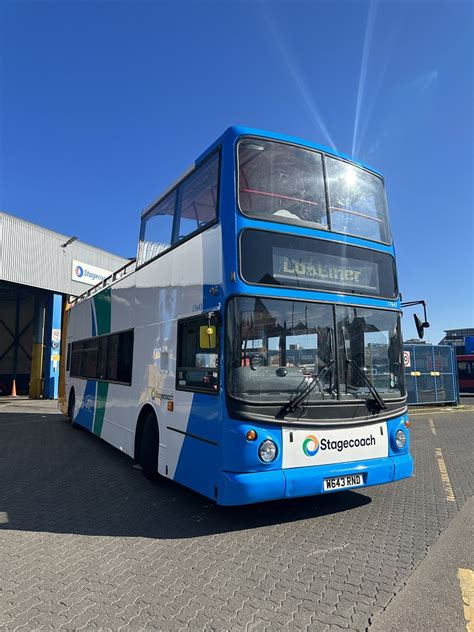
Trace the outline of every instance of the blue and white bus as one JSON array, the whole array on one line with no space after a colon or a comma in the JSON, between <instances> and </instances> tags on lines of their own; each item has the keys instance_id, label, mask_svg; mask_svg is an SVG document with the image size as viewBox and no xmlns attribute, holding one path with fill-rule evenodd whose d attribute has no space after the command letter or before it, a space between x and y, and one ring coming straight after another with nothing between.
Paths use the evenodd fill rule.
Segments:
<instances>
[{"instance_id":1,"label":"blue and white bus","mask_svg":"<svg viewBox=\"0 0 474 632\"><path fill-rule=\"evenodd\" d=\"M372 169L324 147L292 137L241 127L231 127L198 158L189 170L142 213L137 260L74 301L69 310L65 386L62 408L74 425L83 426L137 461L148 478L168 477L226 506L318 494L382 484L409 477L412 473L403 362L399 290L383 178Z\"/></svg>"}]
</instances>

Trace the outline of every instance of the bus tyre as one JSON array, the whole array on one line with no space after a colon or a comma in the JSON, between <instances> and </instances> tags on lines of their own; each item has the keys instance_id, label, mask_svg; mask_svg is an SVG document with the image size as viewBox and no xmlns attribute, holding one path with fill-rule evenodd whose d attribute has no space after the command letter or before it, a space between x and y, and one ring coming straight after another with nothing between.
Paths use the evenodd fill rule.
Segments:
<instances>
[{"instance_id":1,"label":"bus tyre","mask_svg":"<svg viewBox=\"0 0 474 632\"><path fill-rule=\"evenodd\" d=\"M158 479L158 461L159 439L158 425L157 420L153 412L149 412L144 425L140 443L139 461L143 474L147 479L152 480Z\"/></svg>"},{"instance_id":2,"label":"bus tyre","mask_svg":"<svg viewBox=\"0 0 474 632\"><path fill-rule=\"evenodd\" d=\"M80 426L74 421L75 401L75 395L74 390L72 390L69 397L68 408L68 415L67 415L73 428L77 429Z\"/></svg>"}]
</instances>

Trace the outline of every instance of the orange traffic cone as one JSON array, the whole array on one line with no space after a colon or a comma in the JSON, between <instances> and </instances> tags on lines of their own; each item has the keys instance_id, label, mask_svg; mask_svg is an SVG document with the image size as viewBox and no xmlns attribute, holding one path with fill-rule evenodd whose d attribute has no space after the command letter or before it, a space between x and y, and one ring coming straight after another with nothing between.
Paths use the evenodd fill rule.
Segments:
<instances>
[{"instance_id":1,"label":"orange traffic cone","mask_svg":"<svg viewBox=\"0 0 474 632\"><path fill-rule=\"evenodd\" d=\"M16 387L16 381L17 380L13 379L11 393L11 397L15 397L17 396Z\"/></svg>"}]
</instances>

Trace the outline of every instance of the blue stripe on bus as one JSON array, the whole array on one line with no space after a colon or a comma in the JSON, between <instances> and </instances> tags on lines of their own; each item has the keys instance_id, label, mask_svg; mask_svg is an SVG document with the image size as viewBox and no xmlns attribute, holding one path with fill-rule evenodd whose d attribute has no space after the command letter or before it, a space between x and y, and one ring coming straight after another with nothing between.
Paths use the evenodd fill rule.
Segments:
<instances>
[{"instance_id":1,"label":"blue stripe on bus","mask_svg":"<svg viewBox=\"0 0 474 632\"><path fill-rule=\"evenodd\" d=\"M90 431L92 431L95 407L97 382L94 380L87 380L83 397L79 411L74 421Z\"/></svg>"},{"instance_id":2,"label":"blue stripe on bus","mask_svg":"<svg viewBox=\"0 0 474 632\"><path fill-rule=\"evenodd\" d=\"M281 288L248 285L240 281L234 285L234 290L231 295L253 295L263 298L272 298L290 300L295 300L317 302L324 302L332 304L343 304L368 308L374 307L378 308L400 310L400 304L399 300L391 300L370 298L350 295L327 293L312 290ZM232 298L228 294L227 299Z\"/></svg>"},{"instance_id":3,"label":"blue stripe on bus","mask_svg":"<svg viewBox=\"0 0 474 632\"><path fill-rule=\"evenodd\" d=\"M367 249L390 254L394 257L394 250L393 246L345 234L312 228L293 225L280 222L264 221L256 219L247 218L237 211L238 222L238 227L239 231L245 228L250 228L277 232L322 239L342 243L359 246Z\"/></svg>"},{"instance_id":4,"label":"blue stripe on bus","mask_svg":"<svg viewBox=\"0 0 474 632\"><path fill-rule=\"evenodd\" d=\"M174 477L175 481L182 483L198 492L214 499L214 488L217 482L218 474L220 441L222 429L220 402L220 396L202 393L194 393L186 433L181 449ZM203 441L194 437L199 437L207 441Z\"/></svg>"}]
</instances>

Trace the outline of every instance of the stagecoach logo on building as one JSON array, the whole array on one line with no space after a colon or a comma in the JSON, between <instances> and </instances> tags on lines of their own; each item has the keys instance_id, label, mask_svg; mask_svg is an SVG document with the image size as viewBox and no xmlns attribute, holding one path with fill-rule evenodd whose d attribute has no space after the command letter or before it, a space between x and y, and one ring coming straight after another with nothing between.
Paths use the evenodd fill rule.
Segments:
<instances>
[{"instance_id":1,"label":"stagecoach logo on building","mask_svg":"<svg viewBox=\"0 0 474 632\"><path fill-rule=\"evenodd\" d=\"M96 285L112 274L111 271L91 265L73 259L72 264L72 280L91 285Z\"/></svg>"}]
</instances>

